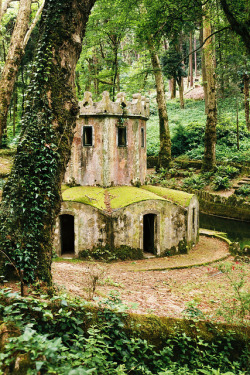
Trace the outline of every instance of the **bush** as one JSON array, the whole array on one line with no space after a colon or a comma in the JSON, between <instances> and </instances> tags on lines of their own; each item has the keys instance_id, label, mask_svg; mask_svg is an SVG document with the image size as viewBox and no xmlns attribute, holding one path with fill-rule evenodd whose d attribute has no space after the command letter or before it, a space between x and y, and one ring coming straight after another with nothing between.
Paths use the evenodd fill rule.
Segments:
<instances>
[{"instance_id":1,"label":"bush","mask_svg":"<svg viewBox=\"0 0 250 375\"><path fill-rule=\"evenodd\" d=\"M237 195L246 196L250 195L250 186L249 184L245 184L243 185L238 189L235 191L236 196Z\"/></svg>"},{"instance_id":2,"label":"bush","mask_svg":"<svg viewBox=\"0 0 250 375\"><path fill-rule=\"evenodd\" d=\"M183 184L182 187L186 189L190 188L199 190L203 188L207 184L205 179L201 176L203 175L193 175L192 177L186 178L183 180Z\"/></svg>"},{"instance_id":3,"label":"bush","mask_svg":"<svg viewBox=\"0 0 250 375\"><path fill-rule=\"evenodd\" d=\"M222 190L230 188L231 185L229 180L227 176L222 176L216 175L213 180L212 186L214 191Z\"/></svg>"},{"instance_id":4,"label":"bush","mask_svg":"<svg viewBox=\"0 0 250 375\"><path fill-rule=\"evenodd\" d=\"M222 177L225 177L232 178L239 174L239 169L229 165L223 166L225 165L221 165L216 168L216 175L218 175Z\"/></svg>"},{"instance_id":5,"label":"bush","mask_svg":"<svg viewBox=\"0 0 250 375\"><path fill-rule=\"evenodd\" d=\"M204 125L197 123L193 122L195 123L191 123L185 127L182 124L178 125L172 138L172 153L173 157L175 157L185 153L185 152L190 151L198 146L203 144L204 134Z\"/></svg>"}]
</instances>

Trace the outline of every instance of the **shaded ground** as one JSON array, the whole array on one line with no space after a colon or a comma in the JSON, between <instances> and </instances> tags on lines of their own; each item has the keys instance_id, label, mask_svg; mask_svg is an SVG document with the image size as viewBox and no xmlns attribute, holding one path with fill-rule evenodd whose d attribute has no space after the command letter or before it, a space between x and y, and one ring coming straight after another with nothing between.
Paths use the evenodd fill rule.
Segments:
<instances>
[{"instance_id":1,"label":"shaded ground","mask_svg":"<svg viewBox=\"0 0 250 375\"><path fill-rule=\"evenodd\" d=\"M187 255L180 255L168 258L158 258L135 261L118 262L110 264L91 262L83 262L63 261L53 263L53 280L59 287L73 295L88 298L93 286L93 280L97 278L99 285L97 285L95 296L102 298L106 297L111 291L118 291L124 304L130 304L130 311L145 314L151 313L160 316L182 317L187 304L191 302L200 310L210 316L216 316L216 311L223 303L223 299L228 304L234 303L234 292L227 276L218 270L218 262L211 265L180 269L173 269L178 266L187 266L222 258L228 255L228 247L226 243L217 239L201 236L200 243ZM233 277L237 279L249 271L247 264L235 265L232 256L229 261L233 268ZM249 272L247 276L249 281Z\"/></svg>"}]
</instances>

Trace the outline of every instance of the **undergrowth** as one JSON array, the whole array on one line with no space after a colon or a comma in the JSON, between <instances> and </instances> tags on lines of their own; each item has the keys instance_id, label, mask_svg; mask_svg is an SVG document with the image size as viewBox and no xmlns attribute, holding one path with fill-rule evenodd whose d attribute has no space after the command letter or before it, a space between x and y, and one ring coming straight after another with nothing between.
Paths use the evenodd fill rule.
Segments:
<instances>
[{"instance_id":1,"label":"undergrowth","mask_svg":"<svg viewBox=\"0 0 250 375\"><path fill-rule=\"evenodd\" d=\"M0 356L0 373L14 373L14 369L17 364L22 365L28 375L37 374L79 375L92 374L99 375L103 374L160 375L185 374L236 374L240 375L247 374L247 346L238 348L234 332L229 332L223 335L218 334L212 342L205 341L194 322L190 320L190 326L196 334L190 337L184 332L178 329L168 337L162 347L158 348L151 344L149 339L141 338L139 326L126 330L127 312L118 295L111 294L107 300L99 303L99 308L95 312L89 308L85 301L78 299L70 300L64 296L53 296L49 302L44 294L40 299L28 298L23 298L7 289L1 289L0 294L0 317L3 322L1 329L5 326L12 335L2 349Z\"/></svg>"}]
</instances>

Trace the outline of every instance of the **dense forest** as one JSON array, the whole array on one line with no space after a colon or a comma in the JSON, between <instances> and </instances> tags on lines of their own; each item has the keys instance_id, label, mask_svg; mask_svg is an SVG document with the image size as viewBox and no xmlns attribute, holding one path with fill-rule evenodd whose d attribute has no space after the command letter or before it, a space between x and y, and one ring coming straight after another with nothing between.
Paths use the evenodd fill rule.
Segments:
<instances>
[{"instance_id":1,"label":"dense forest","mask_svg":"<svg viewBox=\"0 0 250 375\"><path fill-rule=\"evenodd\" d=\"M203 205L203 191L224 204L224 197L229 198L229 211L235 211L231 217L239 220L248 218L250 193L249 176L250 157L249 136L250 127L249 98L250 63L250 5L246 0L5 0L0 0L0 244L1 281L4 286L6 274L15 274L21 286L21 297L1 287L0 317L4 324L0 327L2 338L10 329L12 337L7 344L0 336L0 374L157 374L161 375L182 374L247 374L247 330L239 329L236 338L229 330L225 335L214 331L207 334L195 322L190 336L178 328L176 336L172 333L158 345L134 327L119 298L113 295L96 310L85 306L85 302L58 295L52 281L51 271L55 223L60 211L62 197L61 188L70 155L79 108L78 102L82 100L85 92L91 92L94 101L101 100L103 92L107 92L112 101L117 101L117 94L122 92L129 101L134 93L139 93L150 100L150 118L147 125L147 149L148 167L153 173L148 173L147 182L168 188L197 193ZM236 283L231 278L232 268L218 268L219 272L227 277L236 294L239 324L246 324L250 296L240 292L245 284L243 267L242 275ZM30 302L22 298L27 284L41 297ZM238 256L245 256L250 243L249 237L237 245ZM198 308L189 308L189 318L200 318ZM20 365L15 360L15 353L19 353ZM9 313L15 318L8 320Z\"/></svg>"}]
</instances>

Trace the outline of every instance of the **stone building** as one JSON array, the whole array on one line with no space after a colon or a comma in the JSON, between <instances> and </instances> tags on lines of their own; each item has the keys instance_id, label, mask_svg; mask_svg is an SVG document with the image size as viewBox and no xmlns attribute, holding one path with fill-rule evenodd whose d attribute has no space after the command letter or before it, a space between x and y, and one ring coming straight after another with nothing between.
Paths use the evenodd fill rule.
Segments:
<instances>
[{"instance_id":1,"label":"stone building","mask_svg":"<svg viewBox=\"0 0 250 375\"><path fill-rule=\"evenodd\" d=\"M63 189L63 202L55 233L55 248L58 255L71 253L77 255L83 250L90 250L99 246L107 246L111 249L124 245L134 248L138 248L157 255L187 251L198 240L199 216L199 210L198 201L195 195L156 186L145 185L146 171L146 122L149 116L149 102L139 94L134 94L131 102L127 102L124 93L118 94L116 102L111 101L107 92L103 93L101 102L93 103L91 93L86 92L80 106L80 114L77 122L71 157L65 176L66 184ZM69 187L72 183L80 186Z\"/></svg>"}]
</instances>

